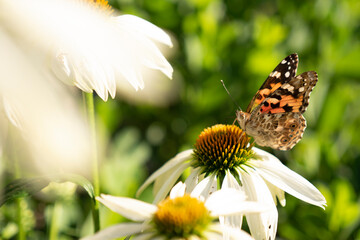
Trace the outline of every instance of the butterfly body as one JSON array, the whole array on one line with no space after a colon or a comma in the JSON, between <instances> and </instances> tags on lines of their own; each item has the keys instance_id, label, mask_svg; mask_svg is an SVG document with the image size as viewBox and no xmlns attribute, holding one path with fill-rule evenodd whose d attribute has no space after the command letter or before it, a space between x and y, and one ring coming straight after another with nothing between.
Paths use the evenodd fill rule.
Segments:
<instances>
[{"instance_id":1,"label":"butterfly body","mask_svg":"<svg viewBox=\"0 0 360 240\"><path fill-rule=\"evenodd\" d=\"M252 136L257 144L261 146L266 146L280 150L289 150L301 139L306 126L306 121L302 114L304 113L309 103L309 96L318 79L317 73L313 71L306 72L296 76L298 62L298 58L297 54L291 54L283 60L280 63L269 76L252 99L246 111L236 111L237 120L240 126L248 135Z\"/></svg>"}]
</instances>

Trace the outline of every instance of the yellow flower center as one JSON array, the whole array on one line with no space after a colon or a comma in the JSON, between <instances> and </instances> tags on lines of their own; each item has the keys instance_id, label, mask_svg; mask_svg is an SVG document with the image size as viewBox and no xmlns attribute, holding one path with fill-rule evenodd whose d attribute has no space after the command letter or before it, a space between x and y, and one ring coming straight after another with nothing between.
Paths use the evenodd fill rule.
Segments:
<instances>
[{"instance_id":1,"label":"yellow flower center","mask_svg":"<svg viewBox=\"0 0 360 240\"><path fill-rule=\"evenodd\" d=\"M109 5L107 0L80 0L80 1L85 3L96 9L100 10L110 15L113 13L113 10L111 6Z\"/></svg>"},{"instance_id":2,"label":"yellow flower center","mask_svg":"<svg viewBox=\"0 0 360 240\"><path fill-rule=\"evenodd\" d=\"M222 179L225 175L225 170L230 170L234 176L238 176L236 168L244 164L246 165L247 160L253 157L253 152L251 149L254 144L249 144L250 139L243 130L235 125L225 125L219 124L205 129L199 136L194 147L194 153L195 159L193 166L202 168L202 172L207 174L214 173L218 175Z\"/></svg>"},{"instance_id":3,"label":"yellow flower center","mask_svg":"<svg viewBox=\"0 0 360 240\"><path fill-rule=\"evenodd\" d=\"M164 200L158 204L158 210L155 214L153 220L156 226L159 235L164 236L168 239L175 238L183 238L187 239L191 236L196 236L200 238L202 237L202 233L203 231L211 221L210 215L203 202L199 200L188 195L184 195L183 197L179 197L172 199L168 198Z\"/></svg>"}]
</instances>

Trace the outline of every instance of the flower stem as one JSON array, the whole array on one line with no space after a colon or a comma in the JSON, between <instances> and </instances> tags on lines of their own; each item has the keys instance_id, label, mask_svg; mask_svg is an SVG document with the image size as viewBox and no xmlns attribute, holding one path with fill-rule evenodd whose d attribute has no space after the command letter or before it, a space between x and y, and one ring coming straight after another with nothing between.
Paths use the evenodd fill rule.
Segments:
<instances>
[{"instance_id":1,"label":"flower stem","mask_svg":"<svg viewBox=\"0 0 360 240\"><path fill-rule=\"evenodd\" d=\"M26 230L25 230L23 218L24 218L24 213L25 207L24 209L25 200L21 197L16 199L17 213L17 221L18 229L17 240L26 240ZM12 134L11 135L12 148L14 167L14 173L15 179L19 179L21 176L21 169L20 171L19 161L16 149L17 144L16 139L16 130L15 132L12 126L11 126L10 130Z\"/></svg>"},{"instance_id":2,"label":"flower stem","mask_svg":"<svg viewBox=\"0 0 360 240\"><path fill-rule=\"evenodd\" d=\"M59 221L58 221L61 216L60 216L62 212L62 207L60 203L56 201L55 202L53 208L51 220L50 233L49 240L56 240L58 239L59 227Z\"/></svg>"},{"instance_id":3,"label":"flower stem","mask_svg":"<svg viewBox=\"0 0 360 240\"><path fill-rule=\"evenodd\" d=\"M95 114L93 94L91 93L82 93L85 94L85 98L87 113L88 121L91 133L91 138L92 160L92 172L94 191L95 196L99 196L100 192L99 180L98 157L96 138ZM94 200L93 205L92 214L93 216L94 232L96 232L100 230L99 208L99 204L98 202Z\"/></svg>"}]
</instances>

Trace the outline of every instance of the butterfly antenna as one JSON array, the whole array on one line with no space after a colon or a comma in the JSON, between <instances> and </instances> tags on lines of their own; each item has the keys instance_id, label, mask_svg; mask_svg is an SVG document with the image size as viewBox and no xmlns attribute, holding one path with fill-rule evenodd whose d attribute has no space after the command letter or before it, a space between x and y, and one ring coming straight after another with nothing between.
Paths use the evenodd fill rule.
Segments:
<instances>
[{"instance_id":1,"label":"butterfly antenna","mask_svg":"<svg viewBox=\"0 0 360 240\"><path fill-rule=\"evenodd\" d=\"M226 87L224 81L222 80L220 80L222 84L228 95L236 106L241 110L243 110L241 108L236 102Z\"/></svg>"}]
</instances>

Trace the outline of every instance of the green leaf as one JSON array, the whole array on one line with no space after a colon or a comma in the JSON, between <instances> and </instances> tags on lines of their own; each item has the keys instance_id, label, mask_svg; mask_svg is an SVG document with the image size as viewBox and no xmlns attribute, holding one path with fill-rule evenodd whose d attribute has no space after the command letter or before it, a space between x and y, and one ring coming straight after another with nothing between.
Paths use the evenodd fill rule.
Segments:
<instances>
[{"instance_id":1,"label":"green leaf","mask_svg":"<svg viewBox=\"0 0 360 240\"><path fill-rule=\"evenodd\" d=\"M74 183L80 186L87 192L91 199L92 198L95 202L95 195L93 186L89 180L88 180L84 177L80 175L71 174L67 174L65 175L61 175L60 180L59 178L58 182L64 182L69 181Z\"/></svg>"},{"instance_id":2,"label":"green leaf","mask_svg":"<svg viewBox=\"0 0 360 240\"><path fill-rule=\"evenodd\" d=\"M85 178L79 175L71 174L62 174L50 177L44 176L45 177L25 178L17 179L10 183L4 188L3 193L0 197L0 207L7 202L16 198L29 196L34 194L40 191L44 188L49 185L50 182L72 182L82 187L88 194L93 201L95 201L95 196L93 187L91 183Z\"/></svg>"},{"instance_id":3,"label":"green leaf","mask_svg":"<svg viewBox=\"0 0 360 240\"><path fill-rule=\"evenodd\" d=\"M1 206L6 202L10 200L12 200L16 198L23 197L33 194L39 191L45 187L50 183L50 179L42 177L38 177L36 178L25 178L17 179L7 185L4 190L2 195L0 197L0 206Z\"/></svg>"}]
</instances>

